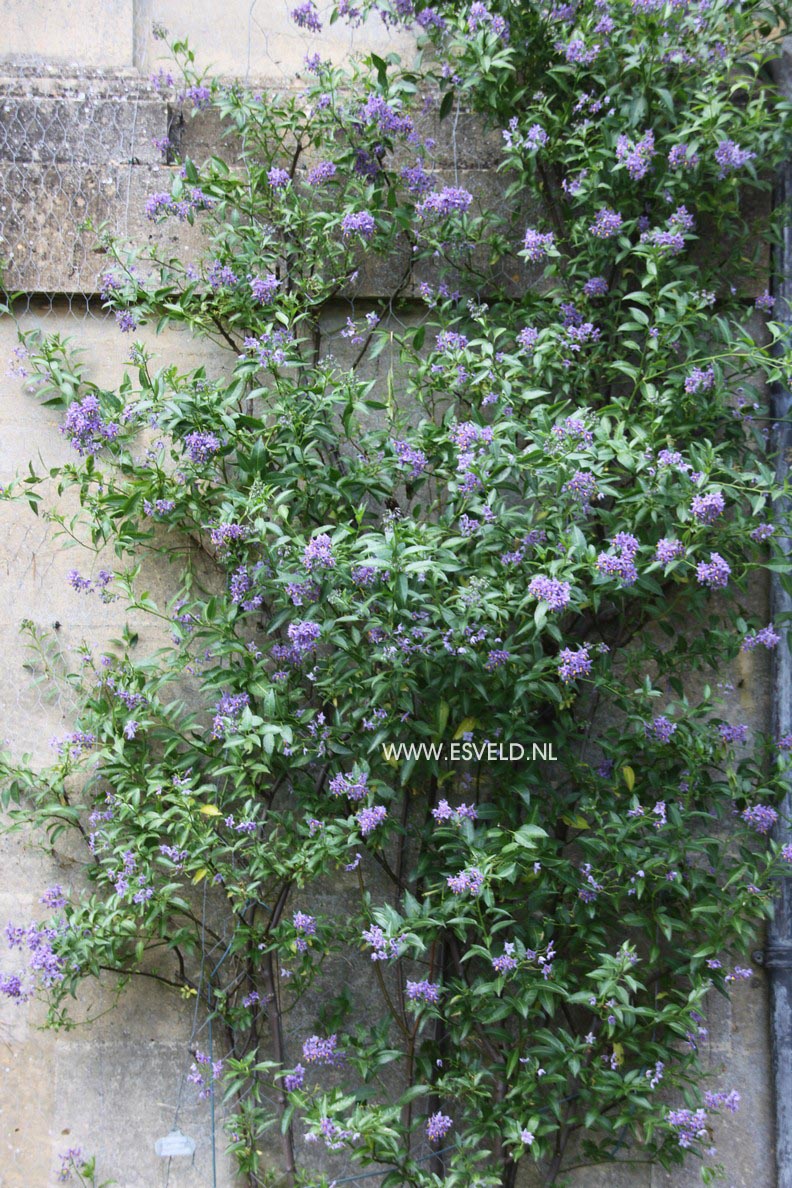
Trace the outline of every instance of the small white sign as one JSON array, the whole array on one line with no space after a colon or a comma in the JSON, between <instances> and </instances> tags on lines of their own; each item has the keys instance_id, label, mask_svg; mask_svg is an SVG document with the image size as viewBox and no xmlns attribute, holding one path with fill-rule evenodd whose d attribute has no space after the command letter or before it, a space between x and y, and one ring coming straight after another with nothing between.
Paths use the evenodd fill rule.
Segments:
<instances>
[{"instance_id":1,"label":"small white sign","mask_svg":"<svg viewBox=\"0 0 792 1188\"><path fill-rule=\"evenodd\" d=\"M189 1137L184 1135L180 1130L175 1129L166 1136L157 1140L155 1144L155 1151L158 1156L165 1158L186 1156L191 1157L195 1154L196 1142Z\"/></svg>"}]
</instances>

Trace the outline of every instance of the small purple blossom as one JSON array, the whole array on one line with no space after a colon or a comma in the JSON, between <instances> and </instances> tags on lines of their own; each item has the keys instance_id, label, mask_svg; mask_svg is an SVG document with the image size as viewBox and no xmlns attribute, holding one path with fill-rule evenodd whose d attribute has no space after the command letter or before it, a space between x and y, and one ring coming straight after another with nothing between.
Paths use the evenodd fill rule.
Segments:
<instances>
[{"instance_id":1,"label":"small purple blossom","mask_svg":"<svg viewBox=\"0 0 792 1188\"><path fill-rule=\"evenodd\" d=\"M315 5L312 0L305 0L305 2L291 10L291 15L292 19L299 27L311 32L320 32L323 28Z\"/></svg>"},{"instance_id":2,"label":"small purple blossom","mask_svg":"<svg viewBox=\"0 0 792 1188\"><path fill-rule=\"evenodd\" d=\"M723 512L725 508L725 502L721 493L716 491L694 496L691 505L691 514L703 524L712 524Z\"/></svg>"},{"instance_id":3,"label":"small purple blossom","mask_svg":"<svg viewBox=\"0 0 792 1188\"><path fill-rule=\"evenodd\" d=\"M708 368L704 369L694 367L684 381L684 389L687 394L696 394L710 390L714 387L715 379L714 369L711 364Z\"/></svg>"},{"instance_id":4,"label":"small purple blossom","mask_svg":"<svg viewBox=\"0 0 792 1188\"><path fill-rule=\"evenodd\" d=\"M440 985L426 980L418 981L412 981L408 980L406 983L406 996L410 1002L422 1002L434 1005L439 1003L440 999Z\"/></svg>"},{"instance_id":5,"label":"small purple blossom","mask_svg":"<svg viewBox=\"0 0 792 1188\"><path fill-rule=\"evenodd\" d=\"M571 588L570 583L562 581L542 575L536 575L530 582L528 588L529 595L546 602L551 611L564 609L569 604Z\"/></svg>"},{"instance_id":6,"label":"small purple blossom","mask_svg":"<svg viewBox=\"0 0 792 1188\"><path fill-rule=\"evenodd\" d=\"M621 214L608 207L604 207L597 214L594 221L589 227L589 233L596 238L603 239L611 238L619 233L622 228L623 220Z\"/></svg>"},{"instance_id":7,"label":"small purple blossom","mask_svg":"<svg viewBox=\"0 0 792 1188\"><path fill-rule=\"evenodd\" d=\"M718 176L721 179L725 178L728 174L737 170L752 160L756 158L756 153L740 148L733 140L725 139L719 142L714 155L716 161L720 168Z\"/></svg>"},{"instance_id":8,"label":"small purple blossom","mask_svg":"<svg viewBox=\"0 0 792 1188\"><path fill-rule=\"evenodd\" d=\"M319 534L311 539L305 547L303 555L303 564L307 570L312 571L316 568L330 569L334 567L336 563L333 555L331 538L326 534Z\"/></svg>"},{"instance_id":9,"label":"small purple blossom","mask_svg":"<svg viewBox=\"0 0 792 1188\"><path fill-rule=\"evenodd\" d=\"M436 1142L443 1138L451 1128L453 1124L452 1119L438 1111L429 1117L426 1127L426 1133L427 1139L431 1142Z\"/></svg>"},{"instance_id":10,"label":"small purple blossom","mask_svg":"<svg viewBox=\"0 0 792 1188\"><path fill-rule=\"evenodd\" d=\"M710 556L710 562L699 562L696 567L696 574L698 583L712 589L721 589L727 586L731 570L727 562L717 553L712 552Z\"/></svg>"},{"instance_id":11,"label":"small purple blossom","mask_svg":"<svg viewBox=\"0 0 792 1188\"><path fill-rule=\"evenodd\" d=\"M661 715L654 718L653 722L645 725L646 736L657 741L665 743L670 740L677 728L677 724L670 721L667 717Z\"/></svg>"},{"instance_id":12,"label":"small purple blossom","mask_svg":"<svg viewBox=\"0 0 792 1188\"><path fill-rule=\"evenodd\" d=\"M669 564L674 560L681 558L685 553L684 545L680 541L666 538L664 538L657 542L655 556L657 561L665 565Z\"/></svg>"},{"instance_id":13,"label":"small purple blossom","mask_svg":"<svg viewBox=\"0 0 792 1188\"><path fill-rule=\"evenodd\" d=\"M528 228L525 233L524 240L524 251L527 259L533 262L538 262L546 258L555 247L555 238L553 232L542 233L532 228Z\"/></svg>"},{"instance_id":14,"label":"small purple blossom","mask_svg":"<svg viewBox=\"0 0 792 1188\"><path fill-rule=\"evenodd\" d=\"M250 290L254 300L262 304L268 304L272 302L282 282L272 273L268 273L265 277L249 277Z\"/></svg>"},{"instance_id":15,"label":"small purple blossom","mask_svg":"<svg viewBox=\"0 0 792 1188\"><path fill-rule=\"evenodd\" d=\"M589 654L589 645L583 644L575 651L569 648L562 649L559 655L559 677L565 683L591 673L592 661Z\"/></svg>"},{"instance_id":16,"label":"small purple blossom","mask_svg":"<svg viewBox=\"0 0 792 1188\"><path fill-rule=\"evenodd\" d=\"M750 827L760 833L765 834L769 832L778 820L778 814L776 810L769 806L759 804L744 809L741 814L742 820Z\"/></svg>"},{"instance_id":17,"label":"small purple blossom","mask_svg":"<svg viewBox=\"0 0 792 1188\"><path fill-rule=\"evenodd\" d=\"M781 642L781 638L780 634L776 632L772 624L757 631L748 633L742 643L741 648L743 652L749 651L760 645L768 649L773 649Z\"/></svg>"},{"instance_id":18,"label":"small purple blossom","mask_svg":"<svg viewBox=\"0 0 792 1188\"><path fill-rule=\"evenodd\" d=\"M467 190L456 187L445 187L440 191L434 191L428 194L416 208L417 215L422 219L437 218L444 218L456 213L463 213L468 210L473 200L472 194Z\"/></svg>"},{"instance_id":19,"label":"small purple blossom","mask_svg":"<svg viewBox=\"0 0 792 1188\"><path fill-rule=\"evenodd\" d=\"M373 216L366 211L348 213L343 217L341 225L343 237L347 238L356 233L366 240L373 236L376 226Z\"/></svg>"},{"instance_id":20,"label":"small purple blossom","mask_svg":"<svg viewBox=\"0 0 792 1188\"><path fill-rule=\"evenodd\" d=\"M272 167L267 173L267 178L269 183L273 190L285 189L290 183L291 179L289 173L285 170L279 167Z\"/></svg>"},{"instance_id":21,"label":"small purple blossom","mask_svg":"<svg viewBox=\"0 0 792 1188\"><path fill-rule=\"evenodd\" d=\"M191 461L196 464L206 463L212 456L220 450L222 444L219 438L212 432L204 432L196 430L187 435L184 440L185 449Z\"/></svg>"},{"instance_id":22,"label":"small purple blossom","mask_svg":"<svg viewBox=\"0 0 792 1188\"><path fill-rule=\"evenodd\" d=\"M344 1059L343 1053L337 1049L337 1034L332 1034L325 1038L315 1035L310 1036L303 1044L302 1049L303 1059L310 1063L332 1067L343 1063Z\"/></svg>"},{"instance_id":23,"label":"small purple blossom","mask_svg":"<svg viewBox=\"0 0 792 1188\"><path fill-rule=\"evenodd\" d=\"M70 403L61 431L81 456L93 456L108 442L115 440L121 430L117 423L104 421L98 399L95 395L89 394L81 400Z\"/></svg>"},{"instance_id":24,"label":"small purple blossom","mask_svg":"<svg viewBox=\"0 0 792 1188\"><path fill-rule=\"evenodd\" d=\"M387 809L381 805L377 805L364 808L356 814L355 818L362 835L366 836L372 832L384 822L387 817Z\"/></svg>"}]
</instances>

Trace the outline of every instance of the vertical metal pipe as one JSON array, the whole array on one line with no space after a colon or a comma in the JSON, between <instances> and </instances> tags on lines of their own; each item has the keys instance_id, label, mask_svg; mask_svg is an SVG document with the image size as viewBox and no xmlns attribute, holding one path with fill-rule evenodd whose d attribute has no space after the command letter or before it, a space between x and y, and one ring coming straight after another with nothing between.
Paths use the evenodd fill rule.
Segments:
<instances>
[{"instance_id":1,"label":"vertical metal pipe","mask_svg":"<svg viewBox=\"0 0 792 1188\"><path fill-rule=\"evenodd\" d=\"M774 917L769 926L765 959L770 985L771 1043L775 1105L777 1188L792 1188L792 877L784 877L780 882ZM786 625L783 644L776 650L773 675L773 724L776 739L792 732L792 641L788 642L790 626ZM776 250L774 265L776 306L775 319L786 323L792 336L792 219L786 214L782 240ZM773 394L773 413L776 424L777 476L781 482L789 479L792 454L792 398L787 383L782 383ZM784 589L778 574L773 574L771 596L773 618L792 611L792 595ZM792 162L787 162L777 182L776 206L784 209L792 197ZM776 838L784 844L792 841L792 826L781 821L777 829ZM792 791L791 787L785 796L783 817L788 819L792 813ZM792 559L792 542L786 535L780 542L787 557ZM778 77L783 90L791 91L789 78ZM791 502L787 499L778 511L788 511Z\"/></svg>"}]
</instances>

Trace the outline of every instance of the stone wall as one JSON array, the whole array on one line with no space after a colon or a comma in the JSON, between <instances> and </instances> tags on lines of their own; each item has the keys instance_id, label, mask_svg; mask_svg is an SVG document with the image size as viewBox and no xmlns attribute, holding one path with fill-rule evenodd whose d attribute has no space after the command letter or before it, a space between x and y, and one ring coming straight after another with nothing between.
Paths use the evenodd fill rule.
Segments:
<instances>
[{"instance_id":1,"label":"stone wall","mask_svg":"<svg viewBox=\"0 0 792 1188\"><path fill-rule=\"evenodd\" d=\"M172 112L146 81L163 46L149 36L152 18L191 40L199 59L221 73L280 84L291 82L313 40L288 21L288 0L195 0L189 5L177 0L46 0L37 6L4 0L0 92L0 253L6 261L8 287L30 295L21 322L72 336L83 349L92 376L106 387L118 384L129 345L91 297L104 264L76 226L87 216L137 238L178 235L169 225L156 229L142 215L145 196L168 185L160 155L151 142L167 133ZM97 1155L99 1179L113 1178L121 1188L233 1185L218 1118L216 1178L213 1173L209 1109L185 1083L190 1041L205 1046L205 1032L194 1033L194 1006L153 982L135 979L116 1009L111 977L105 986L89 989L78 1006L81 1017L99 1016L91 1025L60 1033L41 1031L39 1009L0 1003L0 1187L43 1188L56 1180L59 1152L75 1145ZM15 752L29 751L42 764L50 757L49 740L71 727L69 691L48 675L21 645L19 620L29 617L68 651L88 640L98 653L119 627L116 609L79 596L65 582L68 569L87 565L22 505L0 505L0 578L4 595L0 615L0 734ZM757 962L752 981L738 984L731 1003L712 995L706 1056L720 1087L739 1089L744 1103L737 1119L719 1122L714 1138L732 1188L774 1188L772 1104L765 978ZM0 323L0 484L32 458L39 472L69 456L56 414L25 393L18 377L4 372L16 344L16 326L8 319ZM0 837L0 922L24 923L42 913L38 896L53 883L79 884L80 856L66 847L42 853L22 832ZM493 194L496 144L464 119L444 150L449 166L468 171L464 183L476 194ZM695 1163L683 1173L629 1166L573 1173L570 1183L581 1188L690 1188L700 1182ZM760 729L770 722L770 677L756 650L730 675L734 715ZM160 359L177 359L184 365L217 363L207 346L174 332L149 342ZM197 1141L196 1161L157 1159L152 1144L172 1126L178 1108L179 1126ZM199 158L213 149L216 127L205 117L186 125L184 148ZM363 37L337 24L322 39L322 53L342 60ZM367 45L409 53L409 44L376 25L365 33ZM151 572L148 584L155 597L167 598L167 572ZM146 622L141 646L157 644ZM755 595L765 614L766 591Z\"/></svg>"}]
</instances>

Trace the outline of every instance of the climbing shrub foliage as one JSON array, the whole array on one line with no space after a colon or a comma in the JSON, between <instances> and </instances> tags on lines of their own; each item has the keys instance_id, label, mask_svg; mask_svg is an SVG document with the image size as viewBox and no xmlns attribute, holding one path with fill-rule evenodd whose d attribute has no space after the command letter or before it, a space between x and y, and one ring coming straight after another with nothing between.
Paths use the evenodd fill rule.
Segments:
<instances>
[{"instance_id":1,"label":"climbing shrub foliage","mask_svg":"<svg viewBox=\"0 0 792 1188\"><path fill-rule=\"evenodd\" d=\"M95 228L107 264L100 295L132 347L119 389L97 387L63 338L22 332L24 367L38 397L61 406L71 462L12 482L3 498L27 500L87 550L69 576L74 598L110 600L127 625L115 643L86 645L67 674L79 711L47 769L4 755L4 804L12 824L37 825L81 857L73 887L45 890L46 918L7 929L16 966L1 986L14 999L42 995L60 1026L86 978L156 978L212 1024L213 1047L195 1046L189 1082L223 1109L230 1148L250 1185L343 1183L350 1170L386 1187L514 1185L524 1170L552 1185L574 1167L618 1159L671 1164L697 1156L710 1179L714 1114L738 1107L739 1086L713 1086L699 1064L708 1002L750 973L749 952L792 852L775 841L792 741L758 734L726 710L732 661L779 646L783 624L757 612L768 570L788 581L782 489L775 477L767 385L784 381L787 361L766 280L774 227L769 201L774 168L789 149L790 110L771 80L784 6L711 0L594 0L481 4L396 1L334 11L333 21L385 21L401 51L325 61L321 14L309 1L291 14L308 47L304 70L278 93L202 76L188 45L176 42L152 83L185 118L222 122L224 156L199 161L162 142L167 184L145 204L155 246L126 244ZM214 346L206 366L184 368L184 338L151 333L176 326ZM31 642L48 674L52 643L28 623Z\"/></svg>"}]
</instances>

